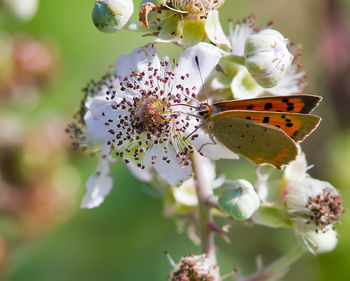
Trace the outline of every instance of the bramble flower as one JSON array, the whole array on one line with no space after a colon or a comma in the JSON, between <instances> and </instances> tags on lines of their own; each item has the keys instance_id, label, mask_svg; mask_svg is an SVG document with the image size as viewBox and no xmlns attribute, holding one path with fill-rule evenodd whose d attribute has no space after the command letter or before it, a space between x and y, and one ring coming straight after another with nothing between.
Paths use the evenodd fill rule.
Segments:
<instances>
[{"instance_id":1,"label":"bramble flower","mask_svg":"<svg viewBox=\"0 0 350 281\"><path fill-rule=\"evenodd\" d=\"M134 11L134 6L132 0L97 0L92 13L92 17L94 24L99 30L103 32L110 33L115 32L123 28L128 22L132 15Z\"/></svg>"},{"instance_id":2,"label":"bramble flower","mask_svg":"<svg viewBox=\"0 0 350 281\"><path fill-rule=\"evenodd\" d=\"M224 4L224 0L174 0L164 1L154 0L152 1L145 1L140 12L140 21L143 26L152 35L158 36L155 42L173 42L186 47L192 46L207 38L216 45L229 47L229 42L222 29L219 19L219 14L217 10Z\"/></svg>"},{"instance_id":3,"label":"bramble flower","mask_svg":"<svg viewBox=\"0 0 350 281\"><path fill-rule=\"evenodd\" d=\"M86 127L88 138L103 143L101 159L107 159L112 153L124 159L125 163L133 162L133 173L137 175L137 170L149 172L155 170L165 181L176 187L192 176L192 170L190 157L194 147L199 150L204 144L211 143L210 136L200 128L201 120L195 115L197 107L200 103L195 99L202 86L201 76L205 81L221 57L221 51L214 46L203 42L183 52L179 59L178 64L172 65L167 58L160 60L157 52L152 44L135 50L130 54L121 56L116 63L116 73L105 76L100 83L92 83L88 89L86 99L81 110L81 118ZM222 145L208 145L203 148L201 153L210 158L236 158L237 156ZM108 171L105 166L104 173L99 173L98 177L94 176L87 187L90 194L104 194L100 199L106 195L108 191L100 191L101 187L100 182L106 180L111 187ZM73 129L77 132L81 134L81 130ZM89 206L86 201L83 206ZM97 206L96 202L90 206Z\"/></svg>"},{"instance_id":4,"label":"bramble flower","mask_svg":"<svg viewBox=\"0 0 350 281\"><path fill-rule=\"evenodd\" d=\"M175 265L174 269L173 269L168 278L169 281L176 281L191 280L195 281L199 280L208 281L217 281L219 280L217 272L217 265L213 265L209 259L207 258L205 254L197 256L193 255L188 255L181 258L179 263Z\"/></svg>"},{"instance_id":5,"label":"bramble flower","mask_svg":"<svg viewBox=\"0 0 350 281\"><path fill-rule=\"evenodd\" d=\"M286 95L298 93L302 93L306 84L304 80L305 74L304 72L299 72L300 66L300 56L296 52L296 48L293 48L291 43L287 42L287 47L294 57L292 62L289 66L285 68L283 76L278 79L277 85L269 88L263 87L256 82L245 66L245 61L244 57L245 53L245 45L248 38L265 32L270 30L271 24L269 24L267 28L261 28L256 26L253 17L249 17L234 25L230 21L230 32L229 36L231 44L231 51L230 55L222 59L220 63L222 65L224 73L218 73L211 83L211 87L225 94L225 98L236 98L240 99L253 98L264 94L281 95Z\"/></svg>"},{"instance_id":6,"label":"bramble flower","mask_svg":"<svg viewBox=\"0 0 350 281\"><path fill-rule=\"evenodd\" d=\"M274 193L275 198L279 196L274 202L270 200L264 202L257 215L254 219L256 223L262 224L275 227L287 227L290 223L293 228L296 235L312 253L318 252L325 252L334 248L336 244L334 240L336 233L332 226L338 222L340 214L344 211L340 194L330 183L312 178L307 172L310 167L307 166L305 156L302 152L299 157L285 168L283 180L267 182L267 177L260 175L260 181L258 181L258 188L262 187L265 193Z\"/></svg>"},{"instance_id":7,"label":"bramble flower","mask_svg":"<svg viewBox=\"0 0 350 281\"><path fill-rule=\"evenodd\" d=\"M319 231L323 230L329 225L336 223L339 219L339 215L343 212L342 201L339 193L330 183L312 178L306 173L307 169L307 166L304 153L302 154L286 168L285 173L286 188L285 188L283 197L289 214L296 232Z\"/></svg>"}]
</instances>

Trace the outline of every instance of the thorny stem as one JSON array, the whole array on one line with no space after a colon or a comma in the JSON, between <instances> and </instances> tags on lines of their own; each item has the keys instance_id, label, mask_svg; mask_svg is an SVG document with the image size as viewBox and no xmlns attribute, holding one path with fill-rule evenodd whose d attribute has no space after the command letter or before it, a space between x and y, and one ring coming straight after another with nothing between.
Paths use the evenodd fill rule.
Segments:
<instances>
[{"instance_id":1,"label":"thorny stem","mask_svg":"<svg viewBox=\"0 0 350 281\"><path fill-rule=\"evenodd\" d=\"M201 241L201 247L202 253L206 254L208 259L212 262L213 266L217 264L216 257L216 253L214 237L214 232L210 226L214 224L213 218L211 212L211 204L209 203L213 197L213 191L212 193L211 183L204 180L206 171L203 167L199 154L196 152L194 152L192 162L197 195L199 204L198 203L199 213L199 229ZM219 270L217 269L217 280L219 280Z\"/></svg>"}]
</instances>

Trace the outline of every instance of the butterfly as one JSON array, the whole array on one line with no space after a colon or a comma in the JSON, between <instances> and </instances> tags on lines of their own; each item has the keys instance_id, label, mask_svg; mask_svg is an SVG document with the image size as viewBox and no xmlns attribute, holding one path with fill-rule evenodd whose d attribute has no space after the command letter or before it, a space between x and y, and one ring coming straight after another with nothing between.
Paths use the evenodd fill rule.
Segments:
<instances>
[{"instance_id":1,"label":"butterfly","mask_svg":"<svg viewBox=\"0 0 350 281\"><path fill-rule=\"evenodd\" d=\"M256 164L268 163L280 169L285 165L296 159L298 152L297 143L302 141L312 132L316 129L322 118L309 114L319 103L322 98L314 95L299 95L266 97L238 100L231 100L213 103L214 104L202 103L197 110L202 119L202 125L207 132L230 150L236 153L244 156Z\"/></svg>"}]
</instances>

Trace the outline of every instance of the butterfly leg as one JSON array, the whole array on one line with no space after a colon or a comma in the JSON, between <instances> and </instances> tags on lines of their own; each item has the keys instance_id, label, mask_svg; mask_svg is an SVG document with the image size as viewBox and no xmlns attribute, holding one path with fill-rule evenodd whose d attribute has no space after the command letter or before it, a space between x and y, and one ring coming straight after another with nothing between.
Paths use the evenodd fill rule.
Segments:
<instances>
[{"instance_id":1,"label":"butterfly leg","mask_svg":"<svg viewBox=\"0 0 350 281\"><path fill-rule=\"evenodd\" d=\"M202 125L199 126L194 129L194 131L193 131L188 135L184 138L183 137L183 141L185 141L197 131L199 130L197 129L200 129Z\"/></svg>"},{"instance_id":2,"label":"butterfly leg","mask_svg":"<svg viewBox=\"0 0 350 281\"><path fill-rule=\"evenodd\" d=\"M206 143L202 145L198 151L198 153L202 155L201 152L202 149L207 145L216 145L217 144L212 136L209 134L209 137L212 142L213 143Z\"/></svg>"}]
</instances>

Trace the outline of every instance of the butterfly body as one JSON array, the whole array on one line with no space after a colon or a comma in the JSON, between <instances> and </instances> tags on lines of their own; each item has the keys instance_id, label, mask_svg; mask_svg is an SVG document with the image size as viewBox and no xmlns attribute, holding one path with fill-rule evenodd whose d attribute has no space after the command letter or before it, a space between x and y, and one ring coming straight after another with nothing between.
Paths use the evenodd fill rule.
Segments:
<instances>
[{"instance_id":1,"label":"butterfly body","mask_svg":"<svg viewBox=\"0 0 350 281\"><path fill-rule=\"evenodd\" d=\"M322 97L307 95L294 95L292 96L266 97L251 99L226 101L214 103L210 105L206 103L202 104L198 111L199 115L203 117L203 125L210 135L214 137L233 152L240 154L257 164L267 163L279 168L289 163L295 159L298 153L296 142L302 141L306 137L317 127L321 119L320 117L309 114L318 104Z\"/></svg>"}]
</instances>

